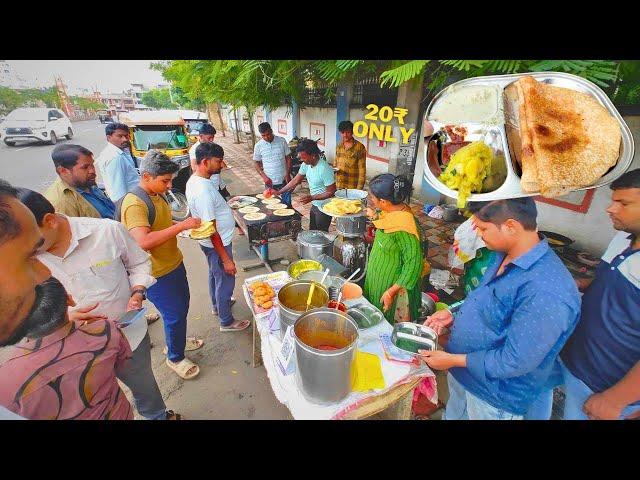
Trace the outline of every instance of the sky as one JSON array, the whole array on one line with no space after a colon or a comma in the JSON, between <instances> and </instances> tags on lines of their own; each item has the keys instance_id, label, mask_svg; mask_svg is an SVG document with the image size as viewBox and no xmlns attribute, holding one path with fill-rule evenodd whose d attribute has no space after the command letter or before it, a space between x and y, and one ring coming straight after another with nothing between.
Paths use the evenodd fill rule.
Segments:
<instances>
[{"instance_id":1,"label":"sky","mask_svg":"<svg viewBox=\"0 0 640 480\"><path fill-rule=\"evenodd\" d=\"M150 87L154 87L160 83L167 83L159 72L150 69L149 66L152 60L30 60L26 61L18 60L6 60L17 75L21 76L27 84L39 87L53 86L54 82L54 76L62 76L63 80L67 86L67 93L74 94L80 88L87 88L91 90L96 86L101 93L118 93L130 88L130 83L142 83Z\"/></svg>"}]
</instances>

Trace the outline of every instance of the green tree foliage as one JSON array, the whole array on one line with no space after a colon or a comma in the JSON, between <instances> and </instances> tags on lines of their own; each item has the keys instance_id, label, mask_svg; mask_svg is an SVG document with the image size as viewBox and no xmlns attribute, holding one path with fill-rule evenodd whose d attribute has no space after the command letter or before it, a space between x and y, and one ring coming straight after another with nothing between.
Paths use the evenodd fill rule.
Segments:
<instances>
[{"instance_id":1,"label":"green tree foliage","mask_svg":"<svg viewBox=\"0 0 640 480\"><path fill-rule=\"evenodd\" d=\"M57 92L56 87L50 87L46 89L34 89L16 90L4 87L0 87L0 108L5 114L17 108L24 107L39 107L60 108L60 103Z\"/></svg>"},{"instance_id":2,"label":"green tree foliage","mask_svg":"<svg viewBox=\"0 0 640 480\"><path fill-rule=\"evenodd\" d=\"M321 83L330 85L349 80L361 74L378 76L381 86L398 87L406 82L424 78L427 90L433 93L450 83L467 77L546 71L557 71L570 73L587 79L605 89L619 103L640 102L640 69L637 61L577 60L389 60L382 61L355 60L178 60L151 65L158 70L191 101L220 102L236 106L245 106L250 110L260 105L271 107L291 104L293 100L301 104L304 97L304 91Z\"/></svg>"},{"instance_id":3,"label":"green tree foliage","mask_svg":"<svg viewBox=\"0 0 640 480\"><path fill-rule=\"evenodd\" d=\"M174 109L180 106L172 100L172 92L170 92L169 88L164 88L162 89L153 89L143 93L141 100L143 104L149 107L159 109Z\"/></svg>"},{"instance_id":4,"label":"green tree foliage","mask_svg":"<svg viewBox=\"0 0 640 480\"><path fill-rule=\"evenodd\" d=\"M107 106L102 103L96 101L92 99L81 97L71 97L70 101L80 109L88 111L95 111L107 109Z\"/></svg>"},{"instance_id":5,"label":"green tree foliage","mask_svg":"<svg viewBox=\"0 0 640 480\"><path fill-rule=\"evenodd\" d=\"M8 113L13 110L17 108L21 105L23 100L19 94L15 90L5 87L0 87L0 111L4 114Z\"/></svg>"}]
</instances>

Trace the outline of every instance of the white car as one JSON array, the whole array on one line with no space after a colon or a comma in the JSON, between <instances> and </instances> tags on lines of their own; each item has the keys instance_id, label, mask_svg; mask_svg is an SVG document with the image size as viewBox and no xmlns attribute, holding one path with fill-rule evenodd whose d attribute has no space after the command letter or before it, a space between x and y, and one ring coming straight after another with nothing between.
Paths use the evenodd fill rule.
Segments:
<instances>
[{"instance_id":1,"label":"white car","mask_svg":"<svg viewBox=\"0 0 640 480\"><path fill-rule=\"evenodd\" d=\"M2 125L2 132L5 144L9 146L14 146L17 141L32 140L36 140L54 145L62 136L70 140L73 136L73 131L71 122L68 118L61 110L54 108L19 108L9 113Z\"/></svg>"}]
</instances>

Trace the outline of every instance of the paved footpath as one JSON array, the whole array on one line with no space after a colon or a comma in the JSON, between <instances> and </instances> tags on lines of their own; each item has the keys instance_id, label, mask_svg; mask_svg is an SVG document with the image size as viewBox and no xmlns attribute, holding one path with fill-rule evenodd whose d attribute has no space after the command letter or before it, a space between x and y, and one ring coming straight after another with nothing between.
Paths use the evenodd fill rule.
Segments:
<instances>
[{"instance_id":1,"label":"paved footpath","mask_svg":"<svg viewBox=\"0 0 640 480\"><path fill-rule=\"evenodd\" d=\"M208 274L205 258L197 243L191 239L179 238L179 246L183 253L189 281L191 297L188 324L188 334L204 339L205 345L199 351L187 352L187 356L200 366L200 375L192 380L182 380L166 366L162 349L165 345L162 322L158 321L148 328L154 345L151 351L153 369L168 408L180 413L187 419L291 419L288 409L278 402L271 389L264 367L253 368L251 364L252 352L252 338L251 327L242 332L220 333L218 318L212 314L207 282ZM225 160L230 168L221 173L231 194L236 195L260 192L265 189L254 167L251 146L246 143L234 144L234 138L228 131L226 138L216 134L216 141L225 149ZM236 235L233 241L233 252L238 271L234 296L238 299L232 310L236 318L250 318L251 314L242 295L241 285L246 278L267 272L264 267L242 273L241 266L257 263L257 258L253 250L248 250L248 243L245 237ZM295 245L289 240L270 245L270 256L274 258L283 256L291 260L297 259ZM308 192L307 188L300 186L295 196ZM286 265L275 265L274 269L285 270ZM298 209L308 216L308 207ZM299 207L295 200L293 205Z\"/></svg>"}]
</instances>

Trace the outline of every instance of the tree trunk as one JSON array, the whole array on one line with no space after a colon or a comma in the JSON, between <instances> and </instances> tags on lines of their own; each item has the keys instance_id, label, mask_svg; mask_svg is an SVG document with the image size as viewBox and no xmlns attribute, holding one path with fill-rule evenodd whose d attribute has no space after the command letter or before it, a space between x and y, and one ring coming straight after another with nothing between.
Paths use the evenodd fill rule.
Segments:
<instances>
[{"instance_id":1,"label":"tree trunk","mask_svg":"<svg viewBox=\"0 0 640 480\"><path fill-rule=\"evenodd\" d=\"M238 119L237 113L237 109L235 107L233 111L234 112L235 126L234 130L236 139L235 143L240 143Z\"/></svg>"},{"instance_id":2,"label":"tree trunk","mask_svg":"<svg viewBox=\"0 0 640 480\"><path fill-rule=\"evenodd\" d=\"M256 139L253 121L253 114L254 112L248 107L244 107L247 109L247 113L249 118L249 123L251 135L252 149L252 151L255 147Z\"/></svg>"},{"instance_id":3,"label":"tree trunk","mask_svg":"<svg viewBox=\"0 0 640 480\"><path fill-rule=\"evenodd\" d=\"M220 123L222 131L222 136L226 138L224 122L221 113L222 107L220 103L219 102L215 105L217 105L217 110L218 116Z\"/></svg>"}]
</instances>

